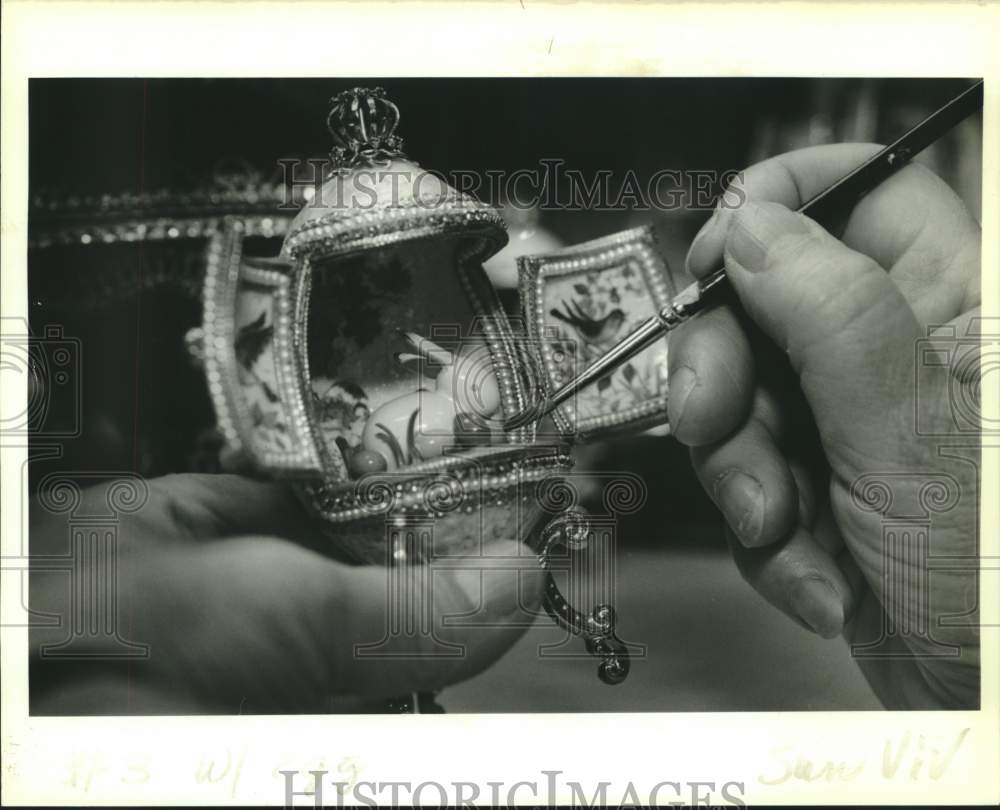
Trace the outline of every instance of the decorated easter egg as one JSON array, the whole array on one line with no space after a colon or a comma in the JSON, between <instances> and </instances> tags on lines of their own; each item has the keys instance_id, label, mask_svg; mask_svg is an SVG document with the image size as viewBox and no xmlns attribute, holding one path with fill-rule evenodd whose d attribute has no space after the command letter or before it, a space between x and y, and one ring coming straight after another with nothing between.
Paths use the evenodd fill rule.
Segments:
<instances>
[{"instance_id":1,"label":"decorated easter egg","mask_svg":"<svg viewBox=\"0 0 1000 810\"><path fill-rule=\"evenodd\" d=\"M454 445L454 425L455 409L451 400L435 392L420 390L386 402L372 413L365 427L362 437L362 447L380 455L385 459L389 471L441 456L447 448Z\"/></svg>"}]
</instances>

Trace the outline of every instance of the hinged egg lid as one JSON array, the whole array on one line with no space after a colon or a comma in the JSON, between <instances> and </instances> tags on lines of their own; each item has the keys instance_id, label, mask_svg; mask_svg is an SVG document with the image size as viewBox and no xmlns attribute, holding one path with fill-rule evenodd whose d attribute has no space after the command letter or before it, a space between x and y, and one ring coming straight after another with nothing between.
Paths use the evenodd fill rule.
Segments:
<instances>
[{"instance_id":1,"label":"hinged egg lid","mask_svg":"<svg viewBox=\"0 0 1000 810\"><path fill-rule=\"evenodd\" d=\"M404 155L402 139L394 133L399 120L398 107L386 98L382 88L355 88L336 95L326 123L336 145L330 154L334 169L291 223L282 251L288 258L316 260L431 237L455 235L469 238L471 253L480 261L492 255L508 243L504 221L494 208L454 189L433 173L425 170Z\"/></svg>"}]
</instances>

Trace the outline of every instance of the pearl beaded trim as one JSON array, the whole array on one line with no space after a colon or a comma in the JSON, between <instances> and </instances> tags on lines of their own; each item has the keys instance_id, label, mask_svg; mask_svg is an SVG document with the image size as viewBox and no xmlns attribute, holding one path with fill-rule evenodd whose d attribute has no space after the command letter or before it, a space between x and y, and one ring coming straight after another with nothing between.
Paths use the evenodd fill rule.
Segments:
<instances>
[{"instance_id":1,"label":"pearl beaded trim","mask_svg":"<svg viewBox=\"0 0 1000 810\"><path fill-rule=\"evenodd\" d=\"M577 245L543 256L519 257L520 289L535 350L545 375L545 384L549 393L556 390L564 380L559 379L545 313L544 290L548 279L605 269L630 259L638 264L657 311L668 305L671 299L667 270L655 246L655 234L650 226L642 226ZM574 421L570 407L563 405L552 413L559 430L589 435L650 421L667 408L667 396L663 395L619 412L602 414Z\"/></svg>"},{"instance_id":2,"label":"pearl beaded trim","mask_svg":"<svg viewBox=\"0 0 1000 810\"><path fill-rule=\"evenodd\" d=\"M443 458L397 473L368 475L358 481L333 486L307 485L307 491L320 516L326 521L340 523L392 513L414 512L432 517L442 517L447 513L459 511L470 514L484 507L501 507L530 499L529 493L520 490L524 484L533 484L566 471L573 463L565 449L549 448L525 456L525 448L504 448L487 456Z\"/></svg>"},{"instance_id":3,"label":"pearl beaded trim","mask_svg":"<svg viewBox=\"0 0 1000 810\"><path fill-rule=\"evenodd\" d=\"M248 230L244 222L229 219L222 233L214 236L209 245L203 300L203 319L206 376L219 427L231 449L248 451L254 461L262 468L318 474L321 468L305 404L305 391L300 383L303 378L299 370L297 342L292 315L292 298L302 301L302 275L279 270L245 266L242 261L242 241ZM291 449L283 450L266 445L255 435L249 406L242 392L235 350L235 306L241 279L270 288L273 308L274 343L273 348L277 387L287 424Z\"/></svg>"},{"instance_id":4,"label":"pearl beaded trim","mask_svg":"<svg viewBox=\"0 0 1000 810\"><path fill-rule=\"evenodd\" d=\"M505 223L497 211L467 195L454 192L441 195L422 195L403 203L375 208L361 213L345 215L343 211L335 210L297 226L287 237L284 250L290 257L315 259L351 251L373 249L404 241L455 232L482 231L485 238L481 244L483 251L480 260L487 257L505 245L507 240Z\"/></svg>"},{"instance_id":5,"label":"pearl beaded trim","mask_svg":"<svg viewBox=\"0 0 1000 810\"><path fill-rule=\"evenodd\" d=\"M385 489L369 476L356 496L360 482L349 482L343 459L320 439L308 398L310 373L307 350L309 300L313 258L349 248L368 250L398 241L460 233L479 236L462 246L456 257L456 272L475 312L497 374L504 411L519 411L527 394L517 376L513 338L506 317L487 284L480 263L505 237L502 220L491 210L477 204L478 209L439 212L415 206L364 213L335 223L317 220L302 227L287 239L285 251L296 265L289 270L255 268L242 261L241 244L252 228L230 219L222 234L211 240L204 292L206 372L220 428L231 447L246 449L258 466L280 473L294 473L313 479L304 488L324 520L343 522L377 514L380 501L373 501L371 494ZM505 504L519 485L535 482L570 467L569 457L559 450L532 457L530 448L515 448L509 445L492 449L490 458L448 457L417 465L402 471L408 491L392 489L393 497L387 502L393 510L415 510L432 500L437 515L458 507L470 512L484 504ZM235 324L233 315L238 285L241 278L273 288L277 384L288 419L292 450L279 452L255 442L247 403L240 389L234 352ZM442 488L442 475L457 476L461 506ZM476 273L483 274L483 284L477 284ZM356 499L366 491L370 494L364 501Z\"/></svg>"}]
</instances>

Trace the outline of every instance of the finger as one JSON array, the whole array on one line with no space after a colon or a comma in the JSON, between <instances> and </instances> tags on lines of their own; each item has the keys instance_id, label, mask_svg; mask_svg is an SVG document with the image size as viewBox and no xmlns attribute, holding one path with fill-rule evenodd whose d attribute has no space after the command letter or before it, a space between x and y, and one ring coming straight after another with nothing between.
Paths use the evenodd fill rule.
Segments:
<instances>
[{"instance_id":1,"label":"finger","mask_svg":"<svg viewBox=\"0 0 1000 810\"><path fill-rule=\"evenodd\" d=\"M128 488L138 501L127 510L114 509L114 491L122 479L112 479L82 490L75 511L80 514L101 515L110 512L120 513L120 536L129 543L186 538L205 539L258 532L296 538L301 541L316 540L316 527L299 501L287 486L272 482L256 481L239 475L177 474L154 479L145 484ZM43 494L31 501L30 510L33 536L41 543L65 543L66 512L54 510L47 505L51 499Z\"/></svg>"},{"instance_id":2,"label":"finger","mask_svg":"<svg viewBox=\"0 0 1000 810\"><path fill-rule=\"evenodd\" d=\"M315 592L305 592L302 601L334 606L323 611L312 611L313 616L334 615L338 633L330 634L328 621L319 621L314 628L315 640L324 648L330 679L335 691L363 695L390 695L435 689L471 677L498 659L534 620L544 577L533 554L520 544L511 542L491 545L488 555L465 558L445 558L446 565L348 569L335 585L318 581ZM415 623L408 630L404 621L397 636L390 633L390 618L408 618Z\"/></svg>"},{"instance_id":3,"label":"finger","mask_svg":"<svg viewBox=\"0 0 1000 810\"><path fill-rule=\"evenodd\" d=\"M238 620L223 634L218 626L203 639L203 646L217 644L220 636L230 639L224 660L243 661L258 675L266 666L271 686L292 702L334 694L391 696L436 689L472 676L500 657L534 620L544 579L534 554L517 542L490 544L487 554L471 557L448 557L423 565L347 567L290 545L264 539L214 544L216 565L227 570L228 593L213 599L239 607ZM254 690L258 701L269 699L252 683L236 674L244 691Z\"/></svg>"},{"instance_id":4,"label":"finger","mask_svg":"<svg viewBox=\"0 0 1000 810\"><path fill-rule=\"evenodd\" d=\"M308 538L315 539L319 532L301 503L289 487L280 483L254 480L240 475L177 474L165 476L150 482L150 498L138 516L150 527L195 539L208 539L253 533L275 535L303 541Z\"/></svg>"},{"instance_id":5,"label":"finger","mask_svg":"<svg viewBox=\"0 0 1000 810\"><path fill-rule=\"evenodd\" d=\"M954 191L936 174L920 164L912 164L865 195L852 213L842 240L850 247L872 258L887 270L922 325L943 323L979 303L981 229Z\"/></svg>"},{"instance_id":6,"label":"finger","mask_svg":"<svg viewBox=\"0 0 1000 810\"><path fill-rule=\"evenodd\" d=\"M743 545L750 547L772 544L785 538L797 524L800 516L800 497L794 476L767 428L759 419L752 417L737 431L720 444L694 448L691 455L696 474L706 491L722 512L729 526Z\"/></svg>"},{"instance_id":7,"label":"finger","mask_svg":"<svg viewBox=\"0 0 1000 810\"><path fill-rule=\"evenodd\" d=\"M849 247L870 257L888 271L923 324L944 322L979 302L980 254L980 227L957 196L938 175L918 164L910 164L865 196L851 212L840 237ZM839 144L812 147L780 155L748 168L724 193L719 207L693 241L687 263L689 272L700 278L721 266L723 245L733 213L746 201L774 201L794 210L869 158L882 147L872 144Z\"/></svg>"},{"instance_id":8,"label":"finger","mask_svg":"<svg viewBox=\"0 0 1000 810\"><path fill-rule=\"evenodd\" d=\"M752 399L753 358L745 333L730 309L719 307L706 312L700 317L685 323L670 335L668 358L669 367L668 410L671 432L682 442L692 447L717 441L731 432L746 418Z\"/></svg>"},{"instance_id":9,"label":"finger","mask_svg":"<svg viewBox=\"0 0 1000 810\"><path fill-rule=\"evenodd\" d=\"M761 548L747 548L737 541L730 531L726 533L734 559L745 580L769 602L802 626L825 638L833 638L842 632L846 617L852 614L855 600L851 587L833 557L817 545L806 528L798 527L785 542Z\"/></svg>"},{"instance_id":10,"label":"finger","mask_svg":"<svg viewBox=\"0 0 1000 810\"><path fill-rule=\"evenodd\" d=\"M332 696L389 697L436 689L476 674L502 655L533 622L538 610L544 575L531 551L517 543L492 543L485 555L417 565L347 567L285 540L269 537L240 537L202 545L151 546L132 558L118 585L117 602L123 612L120 626L130 642L146 646L147 654L124 663L109 657L119 639L95 635L83 640L81 663L72 671L40 661L39 681L60 689L66 677L110 679L118 676L232 712L319 711ZM33 588L33 600L40 609L66 615L65 588ZM60 629L37 628L32 635L33 648L60 641Z\"/></svg>"},{"instance_id":11,"label":"finger","mask_svg":"<svg viewBox=\"0 0 1000 810\"><path fill-rule=\"evenodd\" d=\"M776 203L747 204L735 217L726 240L725 259L728 274L745 309L762 330L787 354L815 418L828 458L836 469L838 462L857 466L859 448L882 445L887 437L906 430L895 406L912 387L913 370L912 351L920 331L912 311L893 282L875 262L843 245L810 220Z\"/></svg>"},{"instance_id":12,"label":"finger","mask_svg":"<svg viewBox=\"0 0 1000 810\"><path fill-rule=\"evenodd\" d=\"M872 144L836 144L797 150L771 158L746 169L722 196L720 204L692 242L687 259L687 270L694 276L700 278L718 269L722 263L725 240L733 214L747 201L767 201L778 202L788 208L795 209L876 153L882 147Z\"/></svg>"}]
</instances>

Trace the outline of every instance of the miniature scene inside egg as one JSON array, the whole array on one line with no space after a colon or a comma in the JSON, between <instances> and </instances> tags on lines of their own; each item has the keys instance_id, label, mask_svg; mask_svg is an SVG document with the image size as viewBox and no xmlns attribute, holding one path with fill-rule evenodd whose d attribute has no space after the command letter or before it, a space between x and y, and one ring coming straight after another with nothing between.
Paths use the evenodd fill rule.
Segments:
<instances>
[{"instance_id":1,"label":"miniature scene inside egg","mask_svg":"<svg viewBox=\"0 0 1000 810\"><path fill-rule=\"evenodd\" d=\"M319 262L313 267L308 344L312 405L317 428L331 453L339 454L352 481L370 473L391 472L450 455L506 444L497 363L456 271L454 240L435 240L404 249L390 248Z\"/></svg>"}]
</instances>

